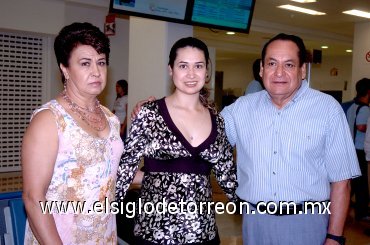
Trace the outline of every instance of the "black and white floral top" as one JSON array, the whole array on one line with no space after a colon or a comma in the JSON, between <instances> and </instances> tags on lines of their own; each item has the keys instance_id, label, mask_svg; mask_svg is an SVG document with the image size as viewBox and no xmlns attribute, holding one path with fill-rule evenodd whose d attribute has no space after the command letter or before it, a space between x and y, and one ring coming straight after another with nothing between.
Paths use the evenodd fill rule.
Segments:
<instances>
[{"instance_id":1,"label":"black and white floral top","mask_svg":"<svg viewBox=\"0 0 370 245\"><path fill-rule=\"evenodd\" d=\"M137 238L137 244L220 244L215 219L215 213L212 203L212 192L210 180L212 170L219 184L231 201L237 201L235 190L237 186L236 179L236 167L233 162L232 149L225 134L223 118L219 115L215 115L210 112L212 120L212 129L210 135L203 143L196 147L191 146L175 125L169 114L164 98L156 101L146 103L137 117L132 123L129 136L126 140L124 152L121 159L118 174L116 196L117 200L122 200L136 173L140 160L144 156L144 178L142 184L141 195L136 205L136 210L134 234Z\"/></svg>"}]
</instances>

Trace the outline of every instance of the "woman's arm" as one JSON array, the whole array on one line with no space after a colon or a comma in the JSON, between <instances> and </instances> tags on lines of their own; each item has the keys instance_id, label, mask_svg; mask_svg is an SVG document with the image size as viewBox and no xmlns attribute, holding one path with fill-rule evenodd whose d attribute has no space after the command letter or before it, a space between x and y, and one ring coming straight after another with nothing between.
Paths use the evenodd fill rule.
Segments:
<instances>
[{"instance_id":1,"label":"woman's arm","mask_svg":"<svg viewBox=\"0 0 370 245\"><path fill-rule=\"evenodd\" d=\"M135 180L134 179L136 175L140 161L144 153L148 146L150 139L147 135L148 127L152 129L152 124L156 122L152 119L157 117L153 108L149 108L144 104L141 110L137 117L132 123L130 128L130 132L127 139L125 141L124 151L121 157L120 162L118 169L117 175L116 190L116 200L123 200L125 196L128 189L134 180L136 185L137 183L141 182L140 172Z\"/></svg>"},{"instance_id":2,"label":"woman's arm","mask_svg":"<svg viewBox=\"0 0 370 245\"><path fill-rule=\"evenodd\" d=\"M28 127L23 137L21 157L23 181L23 198L28 218L29 224L36 238L40 244L63 244L57 231L53 216L50 214L42 214L39 202L46 202L45 196L49 186L52 177L58 150L58 139L57 128L54 116L50 110L44 110L35 115Z\"/></svg>"},{"instance_id":3,"label":"woman's arm","mask_svg":"<svg viewBox=\"0 0 370 245\"><path fill-rule=\"evenodd\" d=\"M219 131L222 133L217 137L219 138L218 142L221 156L220 154L218 161L215 164L213 168L214 173L218 183L230 201L235 202L239 200L235 192L238 185L237 181L236 168L236 164L233 160L233 149L226 137L225 130L223 126L223 120L221 120L222 127Z\"/></svg>"}]
</instances>

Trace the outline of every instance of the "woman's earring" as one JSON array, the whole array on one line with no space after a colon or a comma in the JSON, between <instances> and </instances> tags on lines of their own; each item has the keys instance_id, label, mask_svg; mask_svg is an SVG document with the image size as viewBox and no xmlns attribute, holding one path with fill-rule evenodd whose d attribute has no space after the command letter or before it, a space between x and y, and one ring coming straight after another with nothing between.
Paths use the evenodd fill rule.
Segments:
<instances>
[{"instance_id":1,"label":"woman's earring","mask_svg":"<svg viewBox=\"0 0 370 245\"><path fill-rule=\"evenodd\" d=\"M68 79L65 75L64 78L65 76L64 85L64 91L66 91L67 85L68 81L69 83L69 77Z\"/></svg>"}]
</instances>

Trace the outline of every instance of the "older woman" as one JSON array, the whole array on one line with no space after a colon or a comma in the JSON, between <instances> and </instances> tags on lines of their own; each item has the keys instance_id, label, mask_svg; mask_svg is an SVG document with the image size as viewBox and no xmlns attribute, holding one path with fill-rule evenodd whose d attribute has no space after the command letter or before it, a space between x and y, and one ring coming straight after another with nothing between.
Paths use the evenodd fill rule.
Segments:
<instances>
[{"instance_id":1,"label":"older woman","mask_svg":"<svg viewBox=\"0 0 370 245\"><path fill-rule=\"evenodd\" d=\"M34 111L31 121L23 138L22 153L23 185L23 197L28 217L26 228L25 244L117 244L115 216L108 212L99 214L93 211L94 202L102 204L114 200L116 176L119 159L123 150L123 145L119 134L120 124L118 118L106 108L100 105L97 97L103 90L106 84L107 68L110 49L109 40L98 28L88 23L74 23L63 28L55 40L54 47L57 60L61 72L64 89L57 98L50 101ZM50 205L50 210L43 213L41 208ZM74 205L80 205L80 209L76 209Z\"/></svg>"}]
</instances>

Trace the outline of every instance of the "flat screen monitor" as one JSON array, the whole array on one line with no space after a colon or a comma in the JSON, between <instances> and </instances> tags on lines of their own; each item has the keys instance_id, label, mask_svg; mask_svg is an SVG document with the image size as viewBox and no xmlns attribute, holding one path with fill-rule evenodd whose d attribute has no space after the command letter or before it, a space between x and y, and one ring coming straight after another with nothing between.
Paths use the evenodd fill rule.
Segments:
<instances>
[{"instance_id":1,"label":"flat screen monitor","mask_svg":"<svg viewBox=\"0 0 370 245\"><path fill-rule=\"evenodd\" d=\"M194 0L192 5L191 22L193 25L197 25L207 27L225 30L228 30L248 33L250 28L253 12L255 0Z\"/></svg>"},{"instance_id":2,"label":"flat screen monitor","mask_svg":"<svg viewBox=\"0 0 370 245\"><path fill-rule=\"evenodd\" d=\"M110 12L132 16L136 16L141 17L161 20L180 23L185 23L187 14L186 12L189 5L187 0L110 0Z\"/></svg>"},{"instance_id":3,"label":"flat screen monitor","mask_svg":"<svg viewBox=\"0 0 370 245\"><path fill-rule=\"evenodd\" d=\"M225 30L248 33L250 28L254 8L255 0L110 0L110 12L122 14L167 21L191 25L207 27L217 29Z\"/></svg>"}]
</instances>

